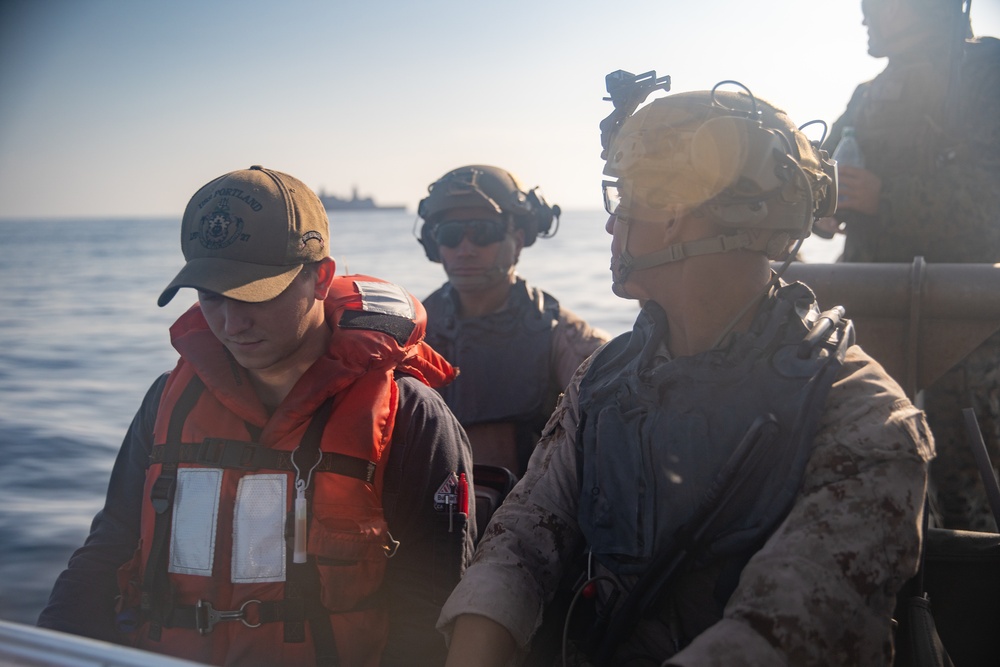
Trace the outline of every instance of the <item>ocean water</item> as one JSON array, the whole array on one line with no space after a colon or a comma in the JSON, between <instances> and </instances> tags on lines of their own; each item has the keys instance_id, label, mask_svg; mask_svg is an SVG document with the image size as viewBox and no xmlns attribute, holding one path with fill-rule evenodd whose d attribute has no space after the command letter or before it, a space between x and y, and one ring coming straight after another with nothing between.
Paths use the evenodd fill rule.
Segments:
<instances>
[{"instance_id":1,"label":"ocean water","mask_svg":"<svg viewBox=\"0 0 1000 667\"><path fill-rule=\"evenodd\" d=\"M166 329L195 300L192 290L183 290L165 309L155 306L158 295L180 267L179 219L0 221L0 619L32 624L46 601L49 589L75 548L84 542L93 515L100 509L111 467L122 437L149 383L176 362ZM518 270L528 280L555 295L562 304L613 335L629 329L638 307L611 294L608 267L610 239L603 230L606 214L596 211L567 211L556 236L541 240L523 252ZM413 235L414 215L401 212L332 213L330 247L340 273L365 273L397 282L422 299L444 281L442 267L428 262ZM837 243L810 239L802 252L808 261L832 261L840 251Z\"/></svg>"}]
</instances>

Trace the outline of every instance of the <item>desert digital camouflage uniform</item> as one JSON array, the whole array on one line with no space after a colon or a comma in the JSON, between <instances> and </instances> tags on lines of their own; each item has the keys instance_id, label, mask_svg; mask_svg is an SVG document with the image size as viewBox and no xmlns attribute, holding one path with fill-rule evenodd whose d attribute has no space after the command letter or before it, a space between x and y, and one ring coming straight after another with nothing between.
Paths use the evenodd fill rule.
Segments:
<instances>
[{"instance_id":1,"label":"desert digital camouflage uniform","mask_svg":"<svg viewBox=\"0 0 1000 667\"><path fill-rule=\"evenodd\" d=\"M603 344L610 340L611 336L603 330L592 326L572 312L561 307L553 331L551 363L556 384L561 390L569 384L580 364Z\"/></svg>"},{"instance_id":2,"label":"desert digital camouflage uniform","mask_svg":"<svg viewBox=\"0 0 1000 667\"><path fill-rule=\"evenodd\" d=\"M716 572L706 569L685 574L659 604L659 617L644 620L615 656L615 665L641 655L645 660L629 664L674 665L888 665L892 654L890 620L897 590L916 572L927 463L933 457L933 441L921 412L914 408L877 362L853 346L829 395L801 490L789 515L747 564L721 618L713 612L719 604L712 599ZM455 618L465 613L487 616L507 628L523 651L542 622L543 607L552 597L566 567L586 547L577 518L579 494L575 440L579 423L579 390L590 361L580 367L548 424L524 478L494 516L471 566L443 609L438 628L448 633ZM676 628L686 626L707 627L686 647L675 646Z\"/></svg>"},{"instance_id":3,"label":"desert digital camouflage uniform","mask_svg":"<svg viewBox=\"0 0 1000 667\"><path fill-rule=\"evenodd\" d=\"M989 37L966 41L961 76L949 91L951 57L947 45L929 49L924 45L909 57L893 57L881 75L857 88L843 116L834 125L826 147L832 149L838 143L844 126L854 126L866 167L882 180L878 215L861 219L849 211L843 262L910 262L919 255L929 262L966 263L1000 263L1000 40ZM940 453L931 468L938 523L947 528L997 531L968 442L961 409L974 407L995 468L1000 465L1000 336L998 332L925 392L925 410ZM956 115L949 119L947 101L953 95Z\"/></svg>"}]
</instances>

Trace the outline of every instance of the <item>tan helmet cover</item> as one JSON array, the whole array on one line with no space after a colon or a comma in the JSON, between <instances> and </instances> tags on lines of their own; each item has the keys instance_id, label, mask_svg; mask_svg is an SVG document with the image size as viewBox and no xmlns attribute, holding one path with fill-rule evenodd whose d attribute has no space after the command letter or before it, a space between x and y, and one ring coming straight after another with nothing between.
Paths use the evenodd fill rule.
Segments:
<instances>
[{"instance_id":1,"label":"tan helmet cover","mask_svg":"<svg viewBox=\"0 0 1000 667\"><path fill-rule=\"evenodd\" d=\"M618 179L622 213L649 220L668 219L704 206L725 226L735 229L763 229L786 233L788 238L803 238L810 233L813 219L829 207L831 191L835 198L835 182L822 163L822 156L781 110L747 94L715 90L680 93L656 99L627 118L612 141L604 173Z\"/></svg>"}]
</instances>

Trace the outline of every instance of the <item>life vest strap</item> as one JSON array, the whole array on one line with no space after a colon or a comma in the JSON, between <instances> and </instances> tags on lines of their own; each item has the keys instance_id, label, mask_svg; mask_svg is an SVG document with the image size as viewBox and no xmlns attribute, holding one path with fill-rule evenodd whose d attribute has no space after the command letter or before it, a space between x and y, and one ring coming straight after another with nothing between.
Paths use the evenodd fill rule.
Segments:
<instances>
[{"instance_id":1,"label":"life vest strap","mask_svg":"<svg viewBox=\"0 0 1000 667\"><path fill-rule=\"evenodd\" d=\"M284 638L286 642L300 642L305 640L305 625L303 621L307 620L311 631L317 667L339 667L339 653L329 613L322 605L320 596L321 584L315 558L311 557L304 563L296 563L293 554L293 548L286 549L287 577L284 603L297 606L305 612L296 620L286 619L284 626ZM300 450L305 457L304 466L306 461L319 459L322 467L324 457L330 453L321 453L323 431L332 410L332 399L328 399L316 411L296 451ZM311 512L314 487L310 484L306 490L306 497ZM374 463L370 469L374 476Z\"/></svg>"},{"instance_id":2,"label":"life vest strap","mask_svg":"<svg viewBox=\"0 0 1000 667\"><path fill-rule=\"evenodd\" d=\"M255 628L267 623L304 620L305 616L301 604L290 603L286 600L272 601L251 600L241 606L238 610L228 611L216 610L209 602L201 601L195 605L175 605L163 621L163 627L197 630L202 636L211 633L218 622L227 621L239 621L249 628Z\"/></svg>"},{"instance_id":3,"label":"life vest strap","mask_svg":"<svg viewBox=\"0 0 1000 667\"><path fill-rule=\"evenodd\" d=\"M171 588L167 575L167 561L169 550L169 536L173 513L173 502L176 489L177 464L165 464L150 491L150 502L155 512L153 536L150 553L142 581L140 600L140 611L148 615L150 623L148 637L155 642L160 640L164 619L173 602ZM184 423L205 389L205 385L196 374L185 387L175 406L167 431L167 440L180 440Z\"/></svg>"},{"instance_id":4,"label":"life vest strap","mask_svg":"<svg viewBox=\"0 0 1000 667\"><path fill-rule=\"evenodd\" d=\"M150 456L150 464L173 464L185 463L213 467L243 470L267 469L271 470L294 471L290 451L275 450L258 443L217 438L207 438L199 443L170 442L153 446ZM367 483L374 483L376 468L376 462L335 452L324 452L314 472L333 473L358 479Z\"/></svg>"}]
</instances>

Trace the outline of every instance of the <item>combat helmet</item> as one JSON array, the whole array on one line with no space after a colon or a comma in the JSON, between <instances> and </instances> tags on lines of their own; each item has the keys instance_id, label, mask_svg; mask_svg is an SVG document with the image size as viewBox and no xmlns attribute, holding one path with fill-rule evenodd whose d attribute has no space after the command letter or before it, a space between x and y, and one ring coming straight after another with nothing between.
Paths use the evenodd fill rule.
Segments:
<instances>
[{"instance_id":1,"label":"combat helmet","mask_svg":"<svg viewBox=\"0 0 1000 667\"><path fill-rule=\"evenodd\" d=\"M725 80L711 90L670 94L635 110L653 88L669 88L669 78L654 87L646 74L638 77L621 71L608 75L609 92L620 97L615 112L601 123L606 165L603 173L617 180L604 182L606 206L611 214L654 221L672 219L680 214L699 210L712 215L726 231L722 236L673 246L661 252L639 258L623 257L626 271L682 259L694 255L745 249L763 252L772 260L785 255L792 240L808 237L815 219L833 214L836 204L836 170L833 162L795 126L783 111L751 94L742 84ZM620 90L613 90L612 76L618 89L628 77L647 82L639 100L634 93L624 103ZM718 90L724 83L742 87L741 93Z\"/></svg>"},{"instance_id":2,"label":"combat helmet","mask_svg":"<svg viewBox=\"0 0 1000 667\"><path fill-rule=\"evenodd\" d=\"M469 165L452 170L430 185L428 196L420 201L417 209L418 217L424 221L418 239L431 261L441 262L439 248L433 237L433 229L444 213L450 209L470 207L489 207L498 213L510 215L515 225L524 231L524 247L532 245L537 237L547 238L553 236L558 228L558 221L561 211L560 206L547 204L539 188L525 189L514 175L507 171L494 166L484 165Z\"/></svg>"}]
</instances>

